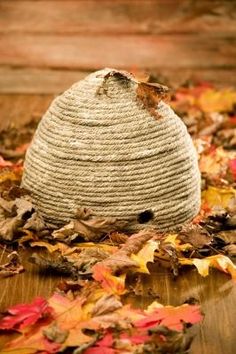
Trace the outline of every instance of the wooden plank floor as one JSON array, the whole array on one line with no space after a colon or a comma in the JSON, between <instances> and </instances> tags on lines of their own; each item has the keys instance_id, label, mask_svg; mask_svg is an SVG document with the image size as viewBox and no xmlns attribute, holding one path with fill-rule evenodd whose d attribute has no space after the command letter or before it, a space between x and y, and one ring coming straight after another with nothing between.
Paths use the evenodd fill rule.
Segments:
<instances>
[{"instance_id":1,"label":"wooden plank floor","mask_svg":"<svg viewBox=\"0 0 236 354\"><path fill-rule=\"evenodd\" d=\"M211 272L210 276L206 278L202 278L193 270L182 274L177 280L173 280L171 274L165 270L154 267L150 276L142 276L142 283L139 296L130 296L125 299L135 306L145 306L158 297L159 301L164 304L178 305L192 297L196 298L200 303L205 314L205 318L202 324L194 327L192 332L196 334L191 350L191 354L231 354L235 353L235 332L236 310L236 289L229 277L219 272ZM61 277L51 274L39 273L36 267L27 261L30 251L21 253L26 271L19 275L6 279L0 279L0 312L12 305L18 303L31 301L35 296L39 295L47 297L52 293ZM49 95L18 95L0 95L0 129L6 127L13 122L16 126L24 123L30 121L32 117L38 117L45 111L53 96ZM6 250L1 248L0 251L0 260L1 264L5 263L7 254ZM3 344L6 340L6 336L0 336L0 343ZM150 296L150 288L152 293L154 297Z\"/></svg>"}]
</instances>

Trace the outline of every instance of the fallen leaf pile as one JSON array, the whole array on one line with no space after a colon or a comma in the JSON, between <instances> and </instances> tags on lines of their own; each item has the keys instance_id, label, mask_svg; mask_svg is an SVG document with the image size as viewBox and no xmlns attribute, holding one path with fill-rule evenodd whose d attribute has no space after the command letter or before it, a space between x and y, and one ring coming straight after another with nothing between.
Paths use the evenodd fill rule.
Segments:
<instances>
[{"instance_id":1,"label":"fallen leaf pile","mask_svg":"<svg viewBox=\"0 0 236 354\"><path fill-rule=\"evenodd\" d=\"M229 89L218 90L207 83L196 86L181 87L172 95L171 104L177 113L182 117L192 137L198 152L200 169L202 176L202 206L200 212L191 223L185 225L174 233L159 233L154 230L144 230L132 235L126 233L124 224L112 219L99 219L94 216L91 210L82 208L78 210L76 218L59 229L45 223L32 205L29 193L20 187L24 153L33 134L33 125L22 128L22 133L12 130L0 133L0 240L3 246L15 251L10 254L8 262L0 266L0 277L7 277L24 271L17 251L26 248L32 252L29 260L41 269L48 269L65 277L54 294L48 300L38 297L30 304L17 305L10 308L0 321L0 334L15 330L20 336L7 344L1 353L55 353L60 352L92 354L101 353L107 354L128 353L187 353L192 339L188 336L187 324L197 324L203 317L198 305L184 304L178 307L163 306L155 301L146 309L135 309L125 303L123 295L133 291L129 278L138 273L150 274L151 263L168 268L174 277L183 276L187 267L195 268L202 277L208 276L213 268L224 273L236 282L236 267L233 262L236 252L236 91ZM154 93L160 88L139 82L137 95L142 104L148 107L151 114L156 103Z\"/></svg>"},{"instance_id":2,"label":"fallen leaf pile","mask_svg":"<svg viewBox=\"0 0 236 354\"><path fill-rule=\"evenodd\" d=\"M188 348L190 342L186 340L184 336L186 324L195 324L203 319L198 305L192 305L184 304L178 307L164 306L154 301L146 310L135 309L127 305L123 305L119 297L102 290L97 283L86 282L78 295L70 293L64 294L57 292L49 299L37 298L31 304L14 306L8 310L8 314L0 322L0 330L14 330L22 335L7 345L1 353L13 352L34 353L38 352L55 353L70 348L70 353L83 353L88 354L105 352L106 353L151 353L160 348L166 348L179 353Z\"/></svg>"}]
</instances>

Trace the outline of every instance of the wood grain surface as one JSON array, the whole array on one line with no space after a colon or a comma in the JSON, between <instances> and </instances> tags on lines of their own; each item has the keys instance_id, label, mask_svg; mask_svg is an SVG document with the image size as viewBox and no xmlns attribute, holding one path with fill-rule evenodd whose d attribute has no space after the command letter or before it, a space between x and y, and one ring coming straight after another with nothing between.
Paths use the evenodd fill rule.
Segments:
<instances>
[{"instance_id":1,"label":"wood grain surface","mask_svg":"<svg viewBox=\"0 0 236 354\"><path fill-rule=\"evenodd\" d=\"M2 33L0 39L0 65L8 65L20 67L60 68L90 70L94 70L105 67L111 67L128 69L137 68L147 68L151 69L162 68L188 68L192 69L223 68L235 68L236 64L235 60L236 56L236 36L231 35L226 38L217 33L205 35L206 34L174 35L121 35L99 34L54 35L50 33L45 36L44 34L38 34Z\"/></svg>"},{"instance_id":2,"label":"wood grain surface","mask_svg":"<svg viewBox=\"0 0 236 354\"><path fill-rule=\"evenodd\" d=\"M48 33L60 34L97 33L123 34L178 33L199 33L199 31L208 33L215 32L227 33L236 31L236 3L232 0L205 0L201 1L189 0L87 0L39 0L35 1L13 0L0 0L0 32L47 34Z\"/></svg>"},{"instance_id":3,"label":"wood grain surface","mask_svg":"<svg viewBox=\"0 0 236 354\"><path fill-rule=\"evenodd\" d=\"M181 83L192 77L227 85L236 85L236 2L232 0L206 0L202 1L188 0L78 0L41 0L37 1L29 0L0 0L0 93L50 93L59 92L84 75L84 72L89 72L105 67L113 67L131 70L147 70L153 74L162 75L171 82ZM15 75L20 79L15 88L11 79ZM48 83L43 78L48 77Z\"/></svg>"},{"instance_id":4,"label":"wood grain surface","mask_svg":"<svg viewBox=\"0 0 236 354\"><path fill-rule=\"evenodd\" d=\"M45 112L51 102L53 98L53 95L22 95L24 94L16 95L6 95L0 95L0 131L6 129L10 126L14 126L19 127L29 122L33 119L39 120Z\"/></svg>"},{"instance_id":5,"label":"wood grain surface","mask_svg":"<svg viewBox=\"0 0 236 354\"><path fill-rule=\"evenodd\" d=\"M69 88L71 85L80 80L90 73L89 71L58 69L55 70L38 68L30 68L28 67L22 68L0 67L0 94L28 94L32 95L37 94L41 94L45 95L50 94L59 94ZM196 70L188 69L183 69L179 70L178 68L168 69L136 70L131 68L134 74L147 74L146 76L151 75L157 82L162 83L171 87L177 87L185 83L189 80L196 82L201 82L205 81L210 82L219 87L235 87L236 69L223 69L219 70L209 69L204 70L200 69Z\"/></svg>"}]
</instances>

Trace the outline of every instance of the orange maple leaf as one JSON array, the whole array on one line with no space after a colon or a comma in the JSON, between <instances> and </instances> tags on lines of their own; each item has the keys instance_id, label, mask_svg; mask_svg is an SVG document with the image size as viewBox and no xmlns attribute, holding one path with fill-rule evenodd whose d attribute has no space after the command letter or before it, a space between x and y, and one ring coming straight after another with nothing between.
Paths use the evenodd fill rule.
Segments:
<instances>
[{"instance_id":1,"label":"orange maple leaf","mask_svg":"<svg viewBox=\"0 0 236 354\"><path fill-rule=\"evenodd\" d=\"M112 275L112 273L111 269L106 266L102 264L97 263L92 269L93 271L93 278L101 284L101 285L107 292L119 295L121 295L125 293L125 280L126 276L127 275L123 274L119 276Z\"/></svg>"}]
</instances>

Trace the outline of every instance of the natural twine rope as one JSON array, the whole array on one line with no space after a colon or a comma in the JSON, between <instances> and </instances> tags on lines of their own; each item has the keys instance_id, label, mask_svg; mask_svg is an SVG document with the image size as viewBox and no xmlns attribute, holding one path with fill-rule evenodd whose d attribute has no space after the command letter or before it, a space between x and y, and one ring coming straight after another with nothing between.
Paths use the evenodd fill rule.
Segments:
<instances>
[{"instance_id":1,"label":"natural twine rope","mask_svg":"<svg viewBox=\"0 0 236 354\"><path fill-rule=\"evenodd\" d=\"M22 185L31 191L34 202L45 219L50 222L59 225L69 221L75 214L76 208L87 207L92 209L96 215L103 217L114 217L120 220L136 220L138 215L145 210L151 210L155 217L147 224L163 230L172 229L193 218L198 213L200 202L200 179L196 153L189 135L184 124L168 105L161 101L157 107L158 119L152 116L147 109L138 102L136 93L137 83L131 80L127 87L120 85L116 77L111 77L107 80L104 92L98 92L102 86L105 77L112 69L105 69L94 73L74 85L68 90L54 100L41 121L26 156ZM135 223L130 224L130 229L138 229L148 225Z\"/></svg>"}]
</instances>

